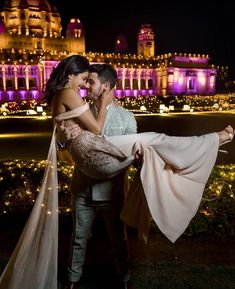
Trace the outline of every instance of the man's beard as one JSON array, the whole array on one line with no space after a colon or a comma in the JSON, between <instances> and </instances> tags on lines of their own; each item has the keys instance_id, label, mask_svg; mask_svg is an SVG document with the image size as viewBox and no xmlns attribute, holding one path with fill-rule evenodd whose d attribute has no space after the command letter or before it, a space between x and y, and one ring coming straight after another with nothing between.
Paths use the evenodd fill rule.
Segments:
<instances>
[{"instance_id":1,"label":"man's beard","mask_svg":"<svg viewBox=\"0 0 235 289\"><path fill-rule=\"evenodd\" d=\"M88 99L95 101L100 100L101 97L103 92L100 92L100 94L95 94L95 95L91 93L88 92Z\"/></svg>"}]
</instances>

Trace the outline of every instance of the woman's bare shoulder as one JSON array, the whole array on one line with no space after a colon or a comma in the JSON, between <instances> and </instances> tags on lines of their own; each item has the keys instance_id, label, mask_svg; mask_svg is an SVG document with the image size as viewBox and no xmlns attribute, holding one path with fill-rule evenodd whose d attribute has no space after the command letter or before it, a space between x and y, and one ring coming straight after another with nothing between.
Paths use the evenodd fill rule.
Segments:
<instances>
[{"instance_id":1,"label":"woman's bare shoulder","mask_svg":"<svg viewBox=\"0 0 235 289\"><path fill-rule=\"evenodd\" d=\"M59 93L58 95L59 101L69 108L70 109L71 109L75 108L84 104L84 102L83 100L76 91L70 88L63 88Z\"/></svg>"},{"instance_id":2,"label":"woman's bare shoulder","mask_svg":"<svg viewBox=\"0 0 235 289\"><path fill-rule=\"evenodd\" d=\"M57 94L58 96L58 97L62 98L75 97L79 95L75 92L76 91L70 88L62 88L64 89L60 89Z\"/></svg>"},{"instance_id":3,"label":"woman's bare shoulder","mask_svg":"<svg viewBox=\"0 0 235 289\"><path fill-rule=\"evenodd\" d=\"M80 96L76 92L76 91L70 88L64 88L58 91L53 99L52 103L52 107L53 115L55 116L64 112L70 110L74 109L84 104L84 102Z\"/></svg>"}]
</instances>

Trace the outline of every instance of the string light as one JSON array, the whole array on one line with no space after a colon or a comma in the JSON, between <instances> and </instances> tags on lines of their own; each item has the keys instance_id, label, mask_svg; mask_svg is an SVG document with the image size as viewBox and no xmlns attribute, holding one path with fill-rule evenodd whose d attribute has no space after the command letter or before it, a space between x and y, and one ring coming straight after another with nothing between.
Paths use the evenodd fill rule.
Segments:
<instances>
[{"instance_id":1,"label":"string light","mask_svg":"<svg viewBox=\"0 0 235 289\"><path fill-rule=\"evenodd\" d=\"M215 165L206 186L198 212L187 230L188 234L210 229L217 230L231 231L235 229L232 221L235 217L235 168L235 164L230 164L226 165ZM9 214L30 212L34 204L37 195L40 190L40 186L47 161L34 161L36 160L26 161L15 160L13 161L0 161L0 216ZM71 213L70 200L70 194L68 190L74 167L62 162L58 162L58 189L59 207L57 211L59 215L63 216ZM132 182L137 171L136 167L130 166L128 173L128 186ZM47 211L47 215L51 215L52 211ZM45 208L45 204L42 204L42 208ZM52 190L49 186L48 190Z\"/></svg>"}]
</instances>

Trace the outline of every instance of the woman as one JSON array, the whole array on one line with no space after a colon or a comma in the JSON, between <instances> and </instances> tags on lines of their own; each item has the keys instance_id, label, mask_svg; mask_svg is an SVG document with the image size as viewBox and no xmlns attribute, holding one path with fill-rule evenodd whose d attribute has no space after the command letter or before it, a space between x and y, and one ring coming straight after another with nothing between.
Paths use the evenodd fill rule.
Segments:
<instances>
[{"instance_id":1,"label":"woman","mask_svg":"<svg viewBox=\"0 0 235 289\"><path fill-rule=\"evenodd\" d=\"M197 137L170 137L163 134L149 133L104 138L99 136L104 122L107 107L112 99L112 95L109 91L114 85L106 82L103 87L102 102L97 119L94 118L88 106L77 94L79 88L88 87L87 80L89 68L89 64L85 57L73 55L61 61L52 73L46 87L46 97L52 108L52 114L55 121L55 125L41 188L28 221L13 253L0 279L0 289L57 289L58 216L58 182L57 178L56 133L57 122L66 119L70 122L77 122L83 129L78 138L71 141L68 145L69 150L75 161L78 161L82 170L93 177L109 177L115 174L127 166L133 161L135 152L140 150L144 158L140 176L146 200L151 216L163 233L173 242L181 235L197 211L205 184L215 162L218 151L218 147L232 140L234 135L233 127L229 126L222 131Z\"/></svg>"}]
</instances>

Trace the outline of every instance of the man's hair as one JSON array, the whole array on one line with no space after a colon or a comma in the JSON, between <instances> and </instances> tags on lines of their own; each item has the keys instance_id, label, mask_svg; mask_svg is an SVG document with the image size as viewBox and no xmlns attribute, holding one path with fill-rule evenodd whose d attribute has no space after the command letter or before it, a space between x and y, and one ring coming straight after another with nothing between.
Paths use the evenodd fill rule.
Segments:
<instances>
[{"instance_id":1,"label":"man's hair","mask_svg":"<svg viewBox=\"0 0 235 289\"><path fill-rule=\"evenodd\" d=\"M90 64L89 72L97 73L99 79L101 83L109 82L110 83L110 87L111 89L114 88L117 82L118 76L117 78L117 73L115 69L112 65L106 64L92 64L91 66Z\"/></svg>"}]
</instances>

